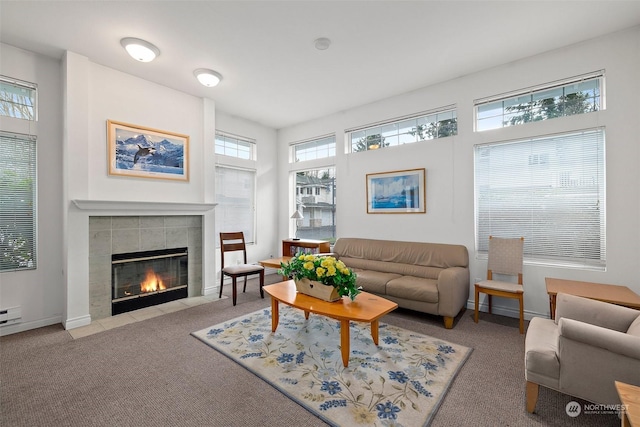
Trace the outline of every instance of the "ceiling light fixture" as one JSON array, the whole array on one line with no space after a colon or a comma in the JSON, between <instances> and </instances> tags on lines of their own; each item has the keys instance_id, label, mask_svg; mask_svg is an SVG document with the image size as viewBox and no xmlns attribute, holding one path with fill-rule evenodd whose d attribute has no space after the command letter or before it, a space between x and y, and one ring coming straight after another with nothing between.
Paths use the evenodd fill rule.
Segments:
<instances>
[{"instance_id":1,"label":"ceiling light fixture","mask_svg":"<svg viewBox=\"0 0 640 427\"><path fill-rule=\"evenodd\" d=\"M121 39L120 43L133 58L138 61L143 62L149 62L155 59L160 53L158 48L152 44L144 40L136 38L129 37Z\"/></svg>"},{"instance_id":2,"label":"ceiling light fixture","mask_svg":"<svg viewBox=\"0 0 640 427\"><path fill-rule=\"evenodd\" d=\"M222 79L222 75L215 71L208 69L201 68L194 71L194 75L198 80L201 84L207 87L213 87L217 85Z\"/></svg>"},{"instance_id":3,"label":"ceiling light fixture","mask_svg":"<svg viewBox=\"0 0 640 427\"><path fill-rule=\"evenodd\" d=\"M331 40L327 38L323 37L319 38L314 41L315 48L319 50L324 50L328 49L331 44Z\"/></svg>"}]
</instances>

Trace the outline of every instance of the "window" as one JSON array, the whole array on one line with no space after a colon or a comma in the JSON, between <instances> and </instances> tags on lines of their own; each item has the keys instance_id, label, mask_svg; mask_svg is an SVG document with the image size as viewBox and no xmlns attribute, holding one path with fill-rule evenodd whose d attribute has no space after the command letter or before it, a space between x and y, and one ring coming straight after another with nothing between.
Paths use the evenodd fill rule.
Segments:
<instances>
[{"instance_id":1,"label":"window","mask_svg":"<svg viewBox=\"0 0 640 427\"><path fill-rule=\"evenodd\" d=\"M292 144L292 149L293 153L292 156L293 162L304 161L332 157L336 155L335 135L333 135Z\"/></svg>"},{"instance_id":2,"label":"window","mask_svg":"<svg viewBox=\"0 0 640 427\"><path fill-rule=\"evenodd\" d=\"M572 133L501 143L475 145L475 186L476 248L481 253L487 253L489 235L504 237L525 237L525 261L559 265L603 268L606 262L605 215L605 164L604 159L605 137L603 128Z\"/></svg>"},{"instance_id":3,"label":"window","mask_svg":"<svg viewBox=\"0 0 640 427\"><path fill-rule=\"evenodd\" d=\"M256 170L242 169L218 165L216 169L216 201L215 218L216 236L221 232L232 232L243 231L246 243L255 243L255 204ZM216 239L216 247L219 247L219 241Z\"/></svg>"},{"instance_id":4,"label":"window","mask_svg":"<svg viewBox=\"0 0 640 427\"><path fill-rule=\"evenodd\" d=\"M241 137L225 133L220 131L216 131L215 140L215 153L217 154L249 160L255 160L255 141L251 139Z\"/></svg>"},{"instance_id":5,"label":"window","mask_svg":"<svg viewBox=\"0 0 640 427\"><path fill-rule=\"evenodd\" d=\"M476 131L482 131L578 114L582 114L603 109L603 96L602 91L604 74L600 72L571 79L521 91L504 96L475 101Z\"/></svg>"},{"instance_id":6,"label":"window","mask_svg":"<svg viewBox=\"0 0 640 427\"><path fill-rule=\"evenodd\" d=\"M20 119L35 121L37 112L36 103L37 86L31 83L20 81L3 76L0 76L0 115Z\"/></svg>"},{"instance_id":7,"label":"window","mask_svg":"<svg viewBox=\"0 0 640 427\"><path fill-rule=\"evenodd\" d=\"M346 131L352 152L358 152L411 143L450 136L457 134L457 114L455 109L449 108L432 112L411 116L358 129L351 129Z\"/></svg>"},{"instance_id":8,"label":"window","mask_svg":"<svg viewBox=\"0 0 640 427\"><path fill-rule=\"evenodd\" d=\"M36 269L36 139L32 136L0 132L0 271L31 269Z\"/></svg>"},{"instance_id":9,"label":"window","mask_svg":"<svg viewBox=\"0 0 640 427\"><path fill-rule=\"evenodd\" d=\"M299 194L295 201L296 209L302 213L303 219L297 220L297 237L309 239L326 240L334 243L336 239L336 219L335 214L336 210L336 190L335 167L307 170L294 172L296 190L295 194Z\"/></svg>"}]
</instances>

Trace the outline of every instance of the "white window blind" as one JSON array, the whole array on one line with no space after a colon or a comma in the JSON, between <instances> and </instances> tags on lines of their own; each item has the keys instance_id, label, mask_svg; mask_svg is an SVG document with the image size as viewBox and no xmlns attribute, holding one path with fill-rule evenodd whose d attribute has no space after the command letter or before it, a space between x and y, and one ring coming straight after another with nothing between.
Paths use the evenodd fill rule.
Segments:
<instances>
[{"instance_id":1,"label":"white window blind","mask_svg":"<svg viewBox=\"0 0 640 427\"><path fill-rule=\"evenodd\" d=\"M6 271L36 268L36 164L36 139L32 136L0 132L0 271Z\"/></svg>"},{"instance_id":2,"label":"white window blind","mask_svg":"<svg viewBox=\"0 0 640 427\"><path fill-rule=\"evenodd\" d=\"M479 145L475 146L475 185L476 247L479 253L487 253L489 236L525 238L525 260L558 265L604 268L606 262L605 201L605 137L603 128L517 141Z\"/></svg>"},{"instance_id":3,"label":"white window blind","mask_svg":"<svg viewBox=\"0 0 640 427\"><path fill-rule=\"evenodd\" d=\"M246 243L255 243L255 203L256 171L252 170L235 168L217 165L216 170L216 201L218 205L215 210L215 217L216 236L221 232L234 232L243 231ZM217 240L216 247L219 247L219 241Z\"/></svg>"}]
</instances>

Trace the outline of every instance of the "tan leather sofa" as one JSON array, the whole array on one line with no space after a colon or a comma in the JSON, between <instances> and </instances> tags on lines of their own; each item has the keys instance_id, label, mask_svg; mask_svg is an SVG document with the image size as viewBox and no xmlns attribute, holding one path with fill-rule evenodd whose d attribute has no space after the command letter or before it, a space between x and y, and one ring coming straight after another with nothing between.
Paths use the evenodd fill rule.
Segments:
<instances>
[{"instance_id":1,"label":"tan leather sofa","mask_svg":"<svg viewBox=\"0 0 640 427\"><path fill-rule=\"evenodd\" d=\"M527 411L534 413L540 385L598 404L612 405L621 404L613 381L619 381L640 386L640 311L603 302L565 294L557 294L556 320L535 317L530 321L525 340L525 370L527 402Z\"/></svg>"},{"instance_id":2,"label":"tan leather sofa","mask_svg":"<svg viewBox=\"0 0 640 427\"><path fill-rule=\"evenodd\" d=\"M444 324L447 329L453 328L453 319L466 305L469 296L470 278L468 263L468 252L465 246L459 245L352 238L339 238L333 247L333 254L355 272L357 276L356 282L364 291L382 296L397 303L401 307L444 317Z\"/></svg>"}]
</instances>

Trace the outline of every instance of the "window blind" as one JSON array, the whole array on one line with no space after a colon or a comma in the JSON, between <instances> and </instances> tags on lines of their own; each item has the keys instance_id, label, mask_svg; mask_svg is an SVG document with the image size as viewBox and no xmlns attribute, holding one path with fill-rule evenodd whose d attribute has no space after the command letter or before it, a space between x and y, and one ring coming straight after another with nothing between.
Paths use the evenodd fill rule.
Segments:
<instances>
[{"instance_id":1,"label":"window blind","mask_svg":"<svg viewBox=\"0 0 640 427\"><path fill-rule=\"evenodd\" d=\"M35 248L36 232L36 138L33 136L0 132L0 271L31 269L36 269L36 252Z\"/></svg>"},{"instance_id":2,"label":"window blind","mask_svg":"<svg viewBox=\"0 0 640 427\"><path fill-rule=\"evenodd\" d=\"M476 248L480 254L487 253L489 236L525 238L525 261L560 265L603 268L606 262L605 137L604 128L517 141L475 145L475 188Z\"/></svg>"},{"instance_id":3,"label":"window blind","mask_svg":"<svg viewBox=\"0 0 640 427\"><path fill-rule=\"evenodd\" d=\"M218 205L215 210L215 221L216 233L243 231L247 243L255 243L255 198L256 176L255 170L242 169L223 166L216 166L216 201ZM219 241L216 239L216 247L219 247Z\"/></svg>"}]
</instances>

